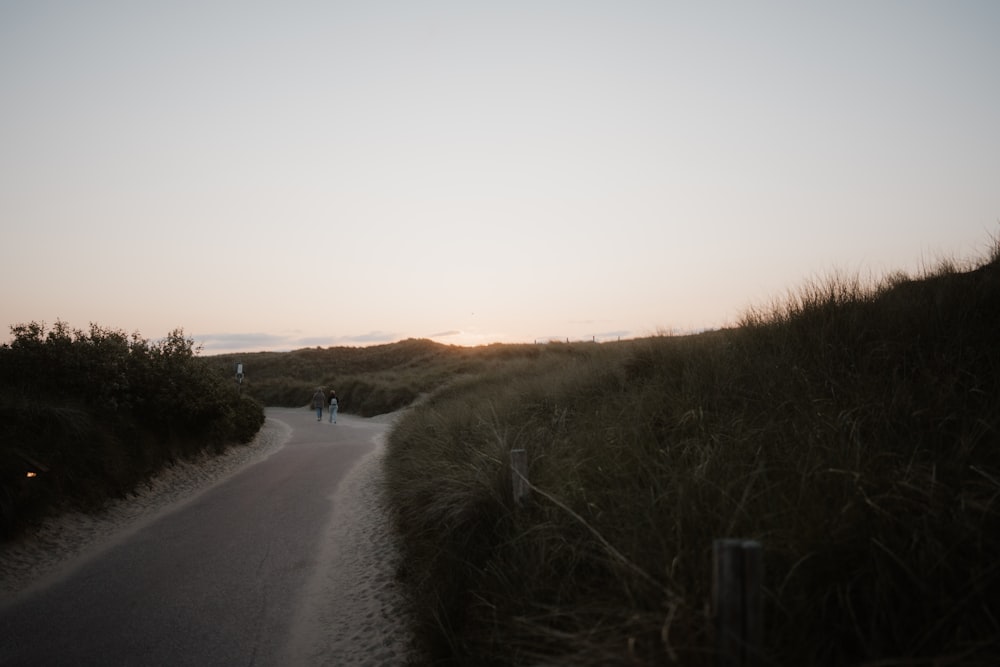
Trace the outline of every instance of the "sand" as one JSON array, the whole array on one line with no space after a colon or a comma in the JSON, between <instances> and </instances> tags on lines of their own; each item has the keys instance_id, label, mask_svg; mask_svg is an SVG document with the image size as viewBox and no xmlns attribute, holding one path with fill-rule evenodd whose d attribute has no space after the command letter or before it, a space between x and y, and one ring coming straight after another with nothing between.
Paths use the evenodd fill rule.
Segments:
<instances>
[{"instance_id":1,"label":"sand","mask_svg":"<svg viewBox=\"0 0 1000 667\"><path fill-rule=\"evenodd\" d=\"M325 534L320 561L327 565L316 571L307 589L306 601L295 624L297 631L293 637L289 664L318 665L348 665L366 667L408 664L417 653L409 630L410 607L395 577L400 558L395 534L390 530L381 485L383 445L380 441L378 448L359 463L339 486L334 499L334 515Z\"/></svg>"}]
</instances>

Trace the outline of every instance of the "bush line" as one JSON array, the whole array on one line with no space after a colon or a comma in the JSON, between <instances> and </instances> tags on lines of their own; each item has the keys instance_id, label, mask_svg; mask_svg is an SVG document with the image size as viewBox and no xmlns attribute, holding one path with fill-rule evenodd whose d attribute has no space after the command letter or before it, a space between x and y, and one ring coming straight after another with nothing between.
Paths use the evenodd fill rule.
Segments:
<instances>
[{"instance_id":1,"label":"bush line","mask_svg":"<svg viewBox=\"0 0 1000 667\"><path fill-rule=\"evenodd\" d=\"M265 421L262 405L254 399L239 395L229 380L196 354L193 343L179 328L158 343L93 324L87 333L59 321L50 329L38 322L11 326L13 341L0 347L0 539L10 539L44 517L67 508L95 510L110 497L123 497L169 462L205 451L220 452L230 445L250 442Z\"/></svg>"}]
</instances>

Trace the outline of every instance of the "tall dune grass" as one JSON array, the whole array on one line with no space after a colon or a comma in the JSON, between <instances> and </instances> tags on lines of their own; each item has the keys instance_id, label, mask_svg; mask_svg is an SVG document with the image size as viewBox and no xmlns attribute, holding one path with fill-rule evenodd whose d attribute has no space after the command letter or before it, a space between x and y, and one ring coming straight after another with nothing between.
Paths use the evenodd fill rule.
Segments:
<instances>
[{"instance_id":1,"label":"tall dune grass","mask_svg":"<svg viewBox=\"0 0 1000 667\"><path fill-rule=\"evenodd\" d=\"M750 310L736 328L694 336L657 338L615 344L547 346L535 359L506 364L440 391L401 421L389 439L387 487L406 554L403 577L419 608L416 629L434 665L702 665L714 660L708 609L712 539L723 537L755 538L765 547L765 664L994 664L1000 661L1000 350L1000 253L996 249L975 271L948 264L916 280L897 275L874 284L843 277L812 283L768 309ZM527 506L515 508L510 493L509 451L527 449L532 496Z\"/></svg>"}]
</instances>

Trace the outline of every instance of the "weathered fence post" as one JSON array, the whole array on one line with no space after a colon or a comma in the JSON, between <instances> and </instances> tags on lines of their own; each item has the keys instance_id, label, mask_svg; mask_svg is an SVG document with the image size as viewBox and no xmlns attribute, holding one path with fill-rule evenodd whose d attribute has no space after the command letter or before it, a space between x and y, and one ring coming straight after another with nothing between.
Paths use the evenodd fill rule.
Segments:
<instances>
[{"instance_id":1,"label":"weathered fence post","mask_svg":"<svg viewBox=\"0 0 1000 667\"><path fill-rule=\"evenodd\" d=\"M718 667L751 667L758 664L763 640L762 595L763 562L761 545L757 542L734 539L716 539L713 543L713 563L712 606L715 624L717 661Z\"/></svg>"},{"instance_id":2,"label":"weathered fence post","mask_svg":"<svg viewBox=\"0 0 1000 667\"><path fill-rule=\"evenodd\" d=\"M526 449L513 449L510 453L511 460L512 484L512 494L515 505L520 505L529 494L530 490L527 479L528 470Z\"/></svg>"}]
</instances>

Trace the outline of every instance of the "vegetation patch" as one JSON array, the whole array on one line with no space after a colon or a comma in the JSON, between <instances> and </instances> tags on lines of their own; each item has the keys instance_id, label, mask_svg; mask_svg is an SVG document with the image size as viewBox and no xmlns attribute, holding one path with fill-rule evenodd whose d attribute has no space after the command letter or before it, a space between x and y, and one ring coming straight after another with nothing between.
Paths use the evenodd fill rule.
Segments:
<instances>
[{"instance_id":1,"label":"vegetation patch","mask_svg":"<svg viewBox=\"0 0 1000 667\"><path fill-rule=\"evenodd\" d=\"M219 452L229 445L250 442L265 421L261 403L239 394L229 378L194 353L193 342L177 329L159 343L92 325L89 331L76 330L59 321L50 330L43 324L33 322L12 327L13 341L0 347L0 539L9 539L45 516L66 508L95 509L110 497L122 497L169 462L205 451Z\"/></svg>"},{"instance_id":2,"label":"vegetation patch","mask_svg":"<svg viewBox=\"0 0 1000 667\"><path fill-rule=\"evenodd\" d=\"M268 406L293 407L307 406L317 387L336 392L341 412L367 417L393 412L409 405L421 397L453 382L458 378L478 375L508 360L537 357L538 348L531 345L492 345L473 348L444 345L429 340L407 339L396 343L364 347L337 346L326 348L308 348L286 352L231 353L210 357L221 372L233 374L236 364L242 363L246 373L244 388L247 393Z\"/></svg>"},{"instance_id":3,"label":"vegetation patch","mask_svg":"<svg viewBox=\"0 0 1000 667\"><path fill-rule=\"evenodd\" d=\"M753 310L733 329L683 337L662 337L618 343L538 346L535 357L510 359L443 387L399 421L387 450L388 492L405 551L403 577L416 603L418 633L434 665L700 665L714 662L709 603L713 539L731 537L758 540L764 548L765 664L997 664L1000 656L1000 383L1000 252L972 271L948 264L916 280L897 275L873 285L842 277L810 285L768 310ZM527 450L531 496L519 507L511 497L510 453L514 448Z\"/></svg>"}]
</instances>

